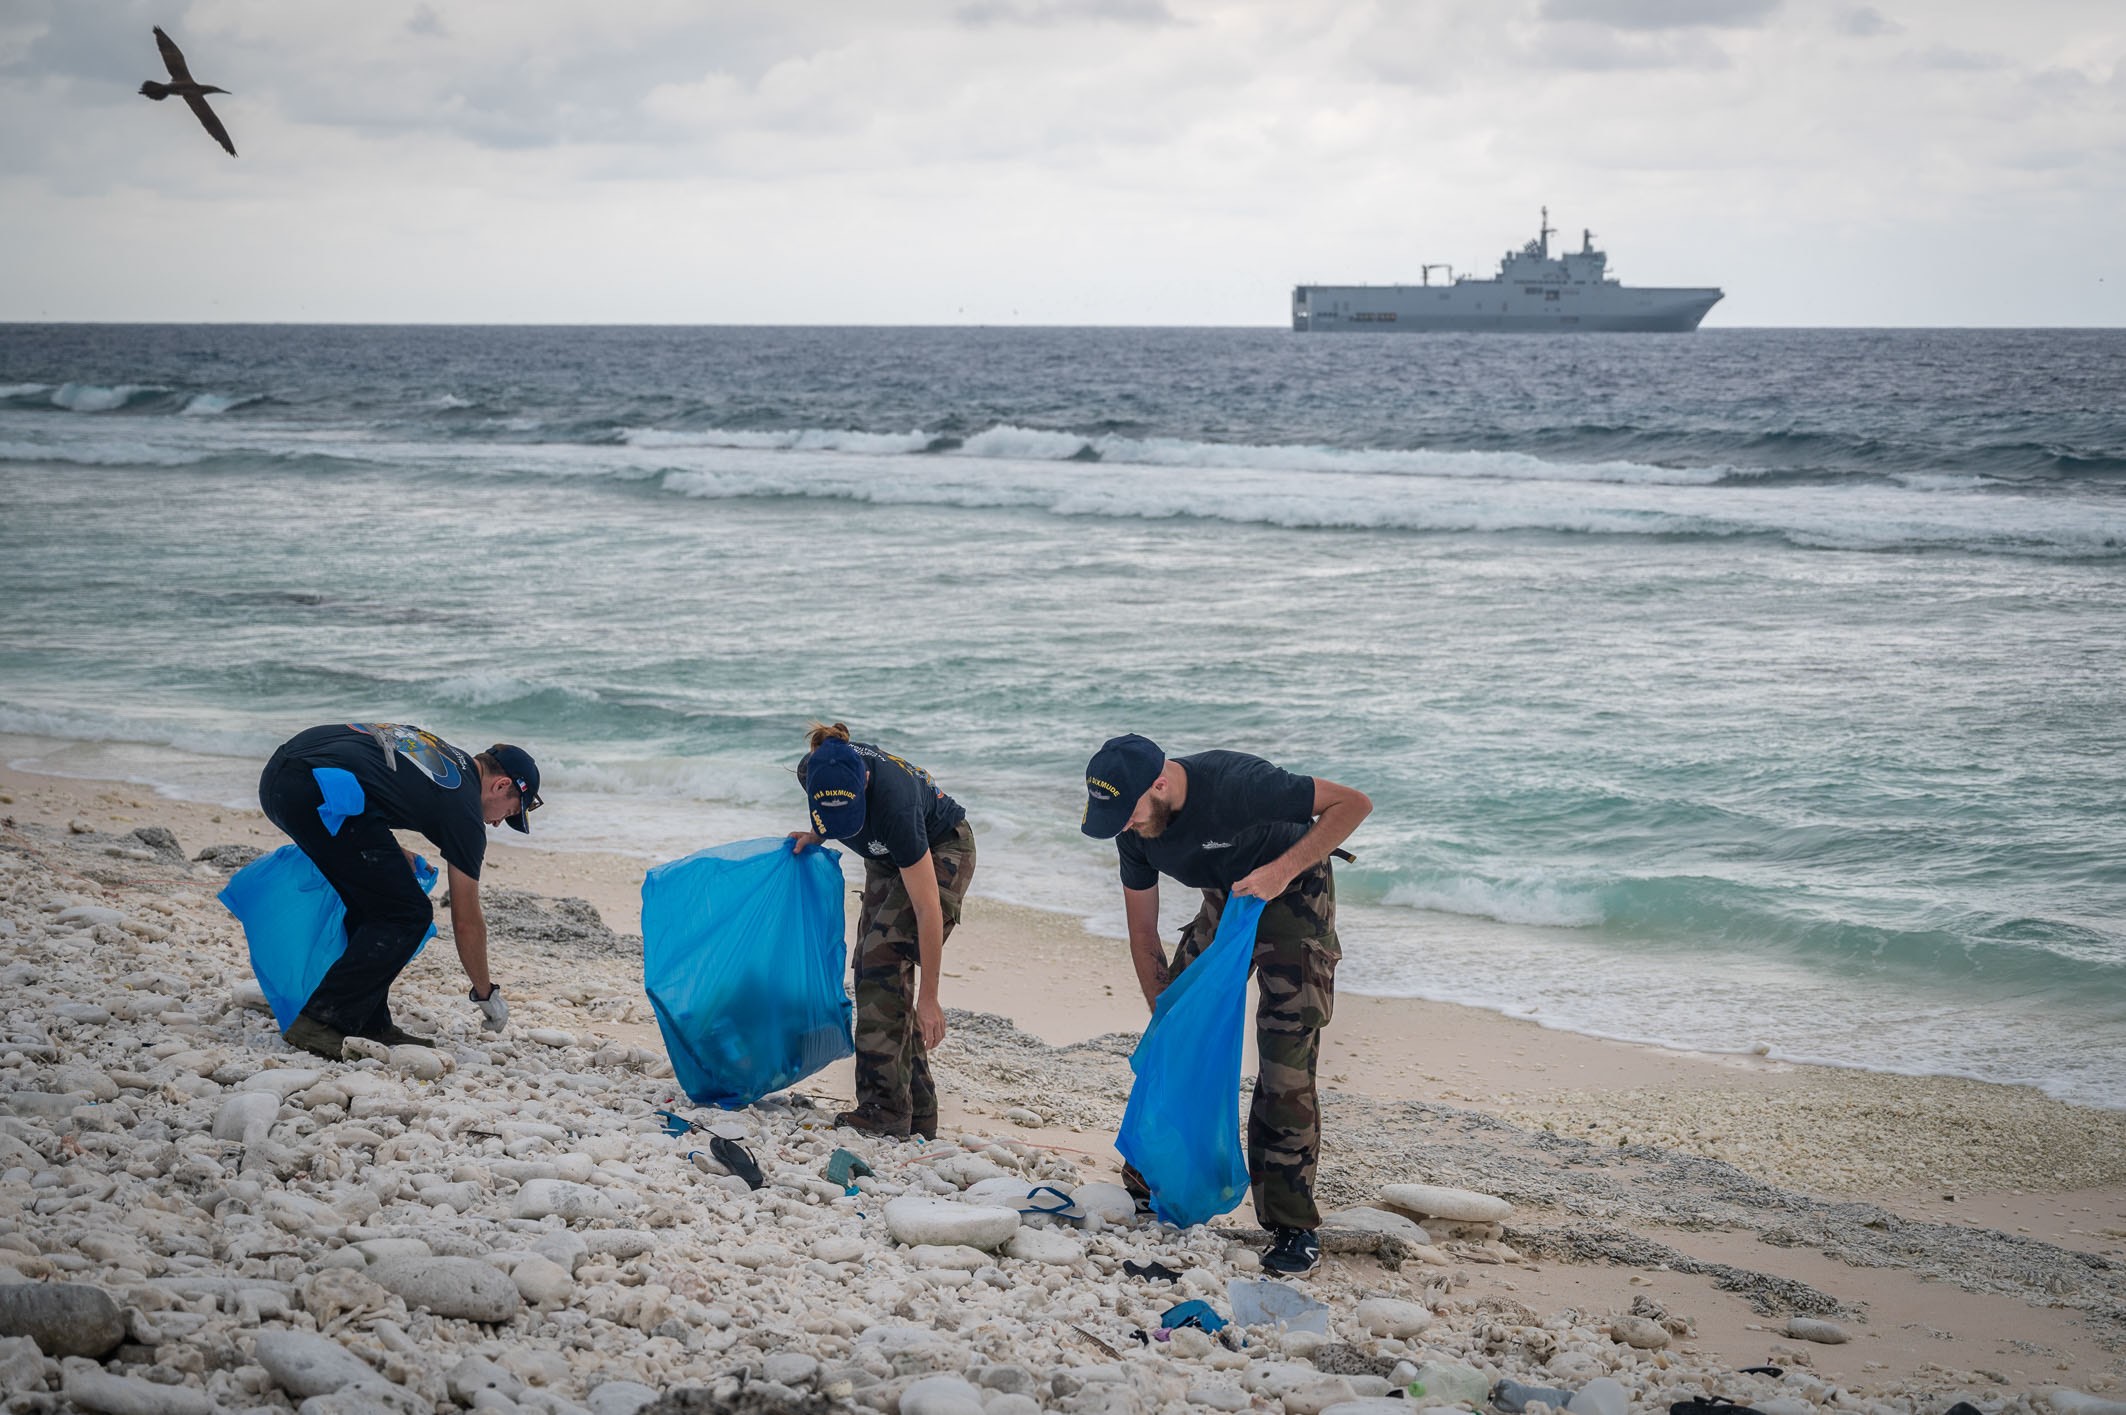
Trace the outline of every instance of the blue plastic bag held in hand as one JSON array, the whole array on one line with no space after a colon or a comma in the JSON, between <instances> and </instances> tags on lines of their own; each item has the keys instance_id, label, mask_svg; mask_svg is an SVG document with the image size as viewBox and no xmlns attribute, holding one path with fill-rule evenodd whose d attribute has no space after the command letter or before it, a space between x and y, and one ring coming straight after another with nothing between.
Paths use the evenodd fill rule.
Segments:
<instances>
[{"instance_id":1,"label":"blue plastic bag held in hand","mask_svg":"<svg viewBox=\"0 0 2126 1415\"><path fill-rule=\"evenodd\" d=\"M788 840L768 837L716 847L651 869L643 882L644 981L677 1079L692 1102L736 1110L854 1053L851 1003L843 985L845 916L839 852L815 847L797 855Z\"/></svg>"},{"instance_id":2,"label":"blue plastic bag held in hand","mask_svg":"<svg viewBox=\"0 0 2126 1415\"><path fill-rule=\"evenodd\" d=\"M249 864L235 874L218 896L244 928L253 970L281 1031L290 1026L333 964L344 954L347 944L344 903L300 847L290 844ZM416 856L415 875L424 893L434 886L438 872L423 858ZM432 924L414 953L418 955L435 932Z\"/></svg>"},{"instance_id":3,"label":"blue plastic bag held in hand","mask_svg":"<svg viewBox=\"0 0 2126 1415\"><path fill-rule=\"evenodd\" d=\"M1146 1181L1157 1217L1180 1228L1199 1224L1235 1208L1246 1195L1250 1178L1239 1132L1238 1090L1248 978L1263 899L1230 895L1211 945L1167 985L1130 1063L1136 1075L1115 1148Z\"/></svg>"}]
</instances>

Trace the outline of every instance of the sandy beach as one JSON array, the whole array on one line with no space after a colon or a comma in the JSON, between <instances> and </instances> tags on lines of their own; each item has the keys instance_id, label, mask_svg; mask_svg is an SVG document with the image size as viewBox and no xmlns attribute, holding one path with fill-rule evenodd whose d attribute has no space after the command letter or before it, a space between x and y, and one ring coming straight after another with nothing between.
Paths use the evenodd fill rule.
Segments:
<instances>
[{"instance_id":1,"label":"sandy beach","mask_svg":"<svg viewBox=\"0 0 2126 1415\"><path fill-rule=\"evenodd\" d=\"M1325 1208L1373 1204L1385 1183L1440 1183L1499 1196L1514 1206L1496 1239L1472 1233L1398 1265L1376 1252L1334 1252L1308 1287L1334 1308L1339 1336L1352 1303L1371 1294L1424 1301L1436 1324L1380 1359L1432 1346L1539 1383L1546 1369L1587 1375L1576 1336L1635 1309L1668 1317L1670 1336L1618 1368L1637 1406L1692 1380L1771 1412L1779 1403L1937 1411L1958 1397L1996 1408L2042 1408L2054 1386L2120 1399L2126 1369L2126 1114L2073 1107L2026 1089L1674 1052L1591 1039L1463 1007L1345 994L1327 1036L1321 1070L1326 1134L1319 1185ZM1120 1173L1111 1142L1128 1088L1127 1052L1146 1015L1119 942L1089 935L1077 920L975 898L946 955L952 1033L937 1056L947 1138L971 1134L1094 1182ZM117 909L187 941L159 966L245 976L242 935L211 898L225 871L194 858L209 846L283 843L257 814L163 799L136 787L0 771L0 836L16 925L0 938L0 957L50 972L107 930L32 938L28 922L55 897ZM516 1033L549 1028L589 1051L638 1059L612 1083L655 1105L673 1100L633 949L642 860L519 847L497 837L483 882L494 922L493 967L511 999ZM402 1012L485 1055L449 947L434 946L409 969L393 998ZM45 1246L41 1204L11 1181L0 1187L0 1228L20 1276L94 1281L99 1260ZM55 1091L45 1059L16 1053L0 1079L7 1092ZM242 1046L263 1065L304 1066L252 1012ZM846 1062L799 1087L825 1108L850 1095ZM590 938L547 905L560 897L589 901L605 925ZM1833 1322L1850 1340L1828 1345L1788 1334L1794 1316ZM151 1113L165 1089L125 1092L136 1113ZM1783 1382L1732 1373L1766 1363L1789 1371ZM696 1378L718 1364L671 1360L664 1367ZM850 1349L830 1331L819 1360ZM135 833L169 831L174 851ZM1220 1223L1244 1230L1246 1207Z\"/></svg>"}]
</instances>

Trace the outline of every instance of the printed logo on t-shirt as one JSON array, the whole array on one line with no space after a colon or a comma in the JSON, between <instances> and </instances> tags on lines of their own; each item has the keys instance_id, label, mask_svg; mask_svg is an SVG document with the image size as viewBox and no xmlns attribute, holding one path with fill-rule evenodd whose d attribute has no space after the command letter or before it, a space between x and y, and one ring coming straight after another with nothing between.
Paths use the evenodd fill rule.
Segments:
<instances>
[{"instance_id":1,"label":"printed logo on t-shirt","mask_svg":"<svg viewBox=\"0 0 2126 1415\"><path fill-rule=\"evenodd\" d=\"M1233 841L1225 841L1205 840L1199 848L1206 851L1226 849L1232 847Z\"/></svg>"},{"instance_id":2,"label":"printed logo on t-shirt","mask_svg":"<svg viewBox=\"0 0 2126 1415\"><path fill-rule=\"evenodd\" d=\"M408 725L384 723L348 723L350 729L370 735L385 752L388 765L394 765L393 755L404 757L439 787L447 790L457 787L464 778L454 756L454 749L430 732Z\"/></svg>"},{"instance_id":3,"label":"printed logo on t-shirt","mask_svg":"<svg viewBox=\"0 0 2126 1415\"><path fill-rule=\"evenodd\" d=\"M867 843L867 849L870 854L876 856L882 856L888 854L888 847L883 841L873 840Z\"/></svg>"}]
</instances>

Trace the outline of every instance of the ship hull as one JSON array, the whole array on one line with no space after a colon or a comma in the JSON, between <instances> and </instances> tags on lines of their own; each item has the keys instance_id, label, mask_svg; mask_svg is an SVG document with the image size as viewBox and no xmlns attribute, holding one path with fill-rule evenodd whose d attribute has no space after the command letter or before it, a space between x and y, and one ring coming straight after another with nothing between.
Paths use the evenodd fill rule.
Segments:
<instances>
[{"instance_id":1,"label":"ship hull","mask_svg":"<svg viewBox=\"0 0 2126 1415\"><path fill-rule=\"evenodd\" d=\"M1293 291L1292 326L1295 331L1352 333L1445 332L1525 333L1599 332L1692 333L1724 293L1714 288L1629 288L1612 284L1501 288L1493 282L1462 281L1450 286L1299 286Z\"/></svg>"}]
</instances>

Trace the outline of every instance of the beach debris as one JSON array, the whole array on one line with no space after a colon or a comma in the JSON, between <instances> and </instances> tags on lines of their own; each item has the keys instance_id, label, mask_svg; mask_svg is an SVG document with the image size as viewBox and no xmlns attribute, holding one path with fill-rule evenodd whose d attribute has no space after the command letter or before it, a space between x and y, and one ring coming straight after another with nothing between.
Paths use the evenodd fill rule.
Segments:
<instances>
[{"instance_id":1,"label":"beach debris","mask_svg":"<svg viewBox=\"0 0 2126 1415\"><path fill-rule=\"evenodd\" d=\"M1628 1323L1568 1308L1544 1315L1482 1285L1516 1273L1470 1268L1482 1239L1435 1247L1423 1226L1496 1224L1375 1204L1330 1209L1321 1232L1327 1259L1304 1284L1258 1281L1261 1232L1233 1225L1178 1230L1139 1215L1122 1185L1084 1182L1085 1155L950 1126L937 1143L849 1137L791 1096L684 1120L670 1075L594 1059L630 1046L606 1000L628 991L626 956L559 942L524 942L523 972L567 982L523 991L524 1036L487 1037L456 1010L461 984L426 1007L418 973L408 979L404 1024L435 1032L440 1070L410 1070L402 1047L329 1062L290 1051L237 985L251 977L240 934L190 877L87 887L0 836L0 981L11 1003L0 1053L0 1385L35 1408L167 1413L309 1405L312 1415L398 1415L456 1407L502 1415L636 1415L645 1409L932 1411L990 1415L1154 1415L1181 1407L1291 1415L1403 1415L1487 1403L1502 1378L1580 1415L1622 1415L1719 1390L1793 1411L1831 1404L1832 1384L1798 1368L1778 1390L1674 1343L1689 1321L1648 1300L1630 1312L1671 1335L1658 1351L1613 1339ZM1126 1044L1036 1051L1002 1020L955 1012L940 1084L1020 1090L1078 1124L1100 1123L1106 1075L1127 1076ZM1560 1204L1576 1228L1514 1231L1514 1245L1567 1261L1682 1264L1683 1255ZM1787 1312L1839 1317L1853 1310L1798 1285L1760 1289ZM1887 1380L1843 1386L1869 1408L1939 1409ZM753 1190L708 1153L713 1136L744 1146L765 1182ZM1392 1153L1375 1176L1329 1190L1347 1205L1416 1165ZM157 924L167 939L59 913L84 905ZM2054 1415L2116 1415L2099 1395L2053 1399ZM550 1026L574 1044L547 1047L527 1034ZM1518 1186L1556 1178L1539 1165L1514 1175Z\"/></svg>"},{"instance_id":2,"label":"beach debris","mask_svg":"<svg viewBox=\"0 0 2126 1415\"><path fill-rule=\"evenodd\" d=\"M1504 1199L1470 1190L1414 1183L1384 1185L1380 1192L1380 1203L1388 1209L1423 1219L1435 1219L1454 1223L1487 1224L1501 1223L1513 1213L1513 1205Z\"/></svg>"},{"instance_id":3,"label":"beach debris","mask_svg":"<svg viewBox=\"0 0 2126 1415\"><path fill-rule=\"evenodd\" d=\"M1788 1317L1784 1330L1788 1337L1823 1344L1843 1344L1850 1340L1849 1333L1836 1323L1822 1319L1796 1315Z\"/></svg>"}]
</instances>

